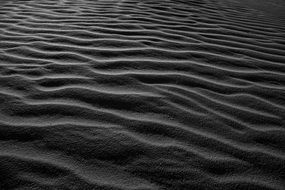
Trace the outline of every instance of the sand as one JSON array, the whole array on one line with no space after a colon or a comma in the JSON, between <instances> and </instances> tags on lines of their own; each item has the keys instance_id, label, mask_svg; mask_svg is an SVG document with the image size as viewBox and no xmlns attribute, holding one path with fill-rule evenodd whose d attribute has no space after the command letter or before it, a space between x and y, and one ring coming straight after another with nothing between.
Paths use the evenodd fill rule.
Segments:
<instances>
[{"instance_id":1,"label":"sand","mask_svg":"<svg viewBox=\"0 0 285 190\"><path fill-rule=\"evenodd\" d=\"M285 190L285 12L285 1L278 0L102 0L6 0L0 2L0 190L173 190Z\"/></svg>"}]
</instances>

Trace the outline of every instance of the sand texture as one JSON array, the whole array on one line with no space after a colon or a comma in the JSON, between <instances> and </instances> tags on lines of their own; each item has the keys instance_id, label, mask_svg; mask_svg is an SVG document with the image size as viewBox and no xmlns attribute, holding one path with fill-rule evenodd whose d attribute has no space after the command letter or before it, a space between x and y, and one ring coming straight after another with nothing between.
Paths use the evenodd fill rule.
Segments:
<instances>
[{"instance_id":1,"label":"sand texture","mask_svg":"<svg viewBox=\"0 0 285 190\"><path fill-rule=\"evenodd\" d=\"M285 190L285 1L280 0L8 0L0 0L0 190Z\"/></svg>"}]
</instances>

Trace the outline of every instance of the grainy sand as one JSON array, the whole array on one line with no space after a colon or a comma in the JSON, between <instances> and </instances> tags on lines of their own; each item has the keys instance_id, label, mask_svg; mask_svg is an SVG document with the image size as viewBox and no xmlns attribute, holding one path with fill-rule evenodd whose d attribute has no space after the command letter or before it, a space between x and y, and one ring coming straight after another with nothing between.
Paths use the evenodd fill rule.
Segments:
<instances>
[{"instance_id":1,"label":"grainy sand","mask_svg":"<svg viewBox=\"0 0 285 190\"><path fill-rule=\"evenodd\" d=\"M285 1L279 0L95 0L1 0L0 5L0 190L7 190L155 190L285 190Z\"/></svg>"}]
</instances>

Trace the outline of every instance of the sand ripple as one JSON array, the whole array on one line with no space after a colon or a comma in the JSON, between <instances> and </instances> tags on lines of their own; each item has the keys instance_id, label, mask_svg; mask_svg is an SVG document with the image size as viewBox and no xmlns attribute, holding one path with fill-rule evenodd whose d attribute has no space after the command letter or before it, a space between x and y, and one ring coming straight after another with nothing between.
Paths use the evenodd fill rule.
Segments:
<instances>
[{"instance_id":1,"label":"sand ripple","mask_svg":"<svg viewBox=\"0 0 285 190\"><path fill-rule=\"evenodd\" d=\"M285 2L276 0L265 1L249 0L232 1L228 0L33 0L3 0L0 9L0 189L107 189L131 189L135 190L158 189L206 189L220 190L229 189L268 189L281 190L285 188L285 49L285 16L277 12L285 9Z\"/></svg>"}]
</instances>

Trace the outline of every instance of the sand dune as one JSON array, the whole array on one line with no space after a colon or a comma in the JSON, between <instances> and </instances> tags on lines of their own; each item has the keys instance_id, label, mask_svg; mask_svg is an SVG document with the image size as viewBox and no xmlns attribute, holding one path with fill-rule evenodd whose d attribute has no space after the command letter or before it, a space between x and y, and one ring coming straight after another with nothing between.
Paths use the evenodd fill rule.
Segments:
<instances>
[{"instance_id":1,"label":"sand dune","mask_svg":"<svg viewBox=\"0 0 285 190\"><path fill-rule=\"evenodd\" d=\"M145 190L149 189L190 190L264 189L277 190L285 189L285 17L285 2L280 0L151 0L1 0L0 13L0 190L21 189L93 190L114 189Z\"/></svg>"}]
</instances>

